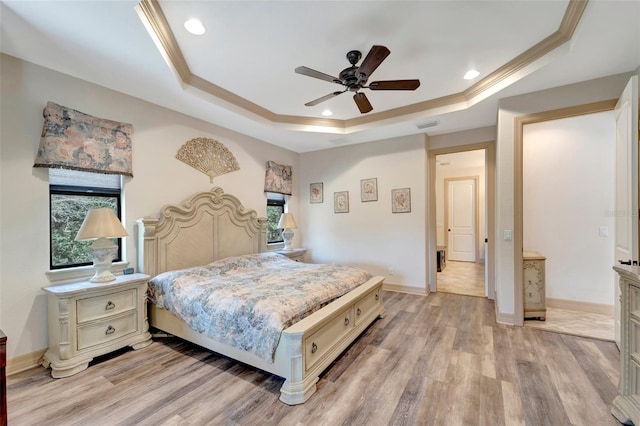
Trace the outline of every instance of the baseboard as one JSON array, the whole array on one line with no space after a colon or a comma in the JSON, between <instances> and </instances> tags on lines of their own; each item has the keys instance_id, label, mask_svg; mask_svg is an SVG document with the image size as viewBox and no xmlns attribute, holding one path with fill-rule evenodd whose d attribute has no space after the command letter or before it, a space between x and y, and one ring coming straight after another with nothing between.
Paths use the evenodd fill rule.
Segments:
<instances>
[{"instance_id":1,"label":"baseboard","mask_svg":"<svg viewBox=\"0 0 640 426\"><path fill-rule=\"evenodd\" d=\"M513 325L517 324L515 320L516 318L515 314L508 313L510 314L498 312L496 320L499 324Z\"/></svg>"},{"instance_id":2,"label":"baseboard","mask_svg":"<svg viewBox=\"0 0 640 426\"><path fill-rule=\"evenodd\" d=\"M398 292L417 295L423 296L427 295L426 289L416 288L418 287L408 286L395 284L383 283L383 290L387 291Z\"/></svg>"},{"instance_id":3,"label":"baseboard","mask_svg":"<svg viewBox=\"0 0 640 426\"><path fill-rule=\"evenodd\" d=\"M615 309L614 305L601 304L562 299L550 298L546 298L546 307L560 309L572 310L605 315L611 316L615 316Z\"/></svg>"},{"instance_id":4,"label":"baseboard","mask_svg":"<svg viewBox=\"0 0 640 426\"><path fill-rule=\"evenodd\" d=\"M17 357L13 358L7 360L6 372L7 376L21 372L29 369L39 365L47 349L43 349L30 353L21 355Z\"/></svg>"}]
</instances>

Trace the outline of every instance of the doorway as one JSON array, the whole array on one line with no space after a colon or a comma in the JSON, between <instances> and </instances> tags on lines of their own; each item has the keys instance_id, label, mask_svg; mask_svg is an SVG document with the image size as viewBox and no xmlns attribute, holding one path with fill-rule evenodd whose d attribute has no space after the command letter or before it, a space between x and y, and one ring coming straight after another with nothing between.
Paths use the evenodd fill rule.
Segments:
<instances>
[{"instance_id":1,"label":"doorway","mask_svg":"<svg viewBox=\"0 0 640 426\"><path fill-rule=\"evenodd\" d=\"M494 212L493 206L495 174L495 157L494 142L484 143L429 151L430 181L428 188L430 218L429 222L430 236L429 241L430 291L439 291L493 298L494 294L494 260L490 254L494 243L488 237L493 231Z\"/></svg>"},{"instance_id":2,"label":"doorway","mask_svg":"<svg viewBox=\"0 0 640 426\"><path fill-rule=\"evenodd\" d=\"M527 319L525 325L589 337L612 340L614 336L613 306L614 300L614 273L611 266L614 262L614 217L613 213L615 172L615 122L612 111L608 111L528 124L523 127L523 244L525 253L538 252L545 258L544 290L546 321ZM525 299L525 313L528 306Z\"/></svg>"}]
</instances>

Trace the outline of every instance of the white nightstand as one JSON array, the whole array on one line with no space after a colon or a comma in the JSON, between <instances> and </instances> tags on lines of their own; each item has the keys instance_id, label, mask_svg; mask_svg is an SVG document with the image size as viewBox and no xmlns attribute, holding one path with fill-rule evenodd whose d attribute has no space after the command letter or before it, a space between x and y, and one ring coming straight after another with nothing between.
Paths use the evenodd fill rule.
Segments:
<instances>
[{"instance_id":1,"label":"white nightstand","mask_svg":"<svg viewBox=\"0 0 640 426\"><path fill-rule=\"evenodd\" d=\"M307 249L303 248L294 248L296 249L286 250L278 250L275 252L284 255L293 260L298 261L304 261L304 257L307 251Z\"/></svg>"},{"instance_id":2,"label":"white nightstand","mask_svg":"<svg viewBox=\"0 0 640 426\"><path fill-rule=\"evenodd\" d=\"M102 283L80 282L43 288L48 294L49 347L41 365L52 368L51 377L58 378L70 376L86 369L93 358L127 346L137 349L144 348L152 342L148 327L146 304L147 283L151 276L143 274L116 276L114 281Z\"/></svg>"}]
</instances>

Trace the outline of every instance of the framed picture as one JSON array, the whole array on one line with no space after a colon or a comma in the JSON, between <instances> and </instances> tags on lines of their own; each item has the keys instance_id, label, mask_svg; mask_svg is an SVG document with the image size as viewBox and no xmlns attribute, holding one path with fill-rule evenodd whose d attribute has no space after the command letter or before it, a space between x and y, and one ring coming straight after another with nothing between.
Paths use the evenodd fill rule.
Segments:
<instances>
[{"instance_id":1,"label":"framed picture","mask_svg":"<svg viewBox=\"0 0 640 426\"><path fill-rule=\"evenodd\" d=\"M369 178L367 179L361 179L361 202L378 201L377 178Z\"/></svg>"},{"instance_id":2,"label":"framed picture","mask_svg":"<svg viewBox=\"0 0 640 426\"><path fill-rule=\"evenodd\" d=\"M342 191L340 192L334 192L334 213L349 213L349 195L348 191Z\"/></svg>"},{"instance_id":3,"label":"framed picture","mask_svg":"<svg viewBox=\"0 0 640 426\"><path fill-rule=\"evenodd\" d=\"M323 184L324 183L321 182L317 183L311 183L310 186L310 203L323 203Z\"/></svg>"},{"instance_id":4,"label":"framed picture","mask_svg":"<svg viewBox=\"0 0 640 426\"><path fill-rule=\"evenodd\" d=\"M392 213L407 213L411 212L411 201L410 188L402 188L400 189L392 189L391 193L392 203Z\"/></svg>"}]
</instances>

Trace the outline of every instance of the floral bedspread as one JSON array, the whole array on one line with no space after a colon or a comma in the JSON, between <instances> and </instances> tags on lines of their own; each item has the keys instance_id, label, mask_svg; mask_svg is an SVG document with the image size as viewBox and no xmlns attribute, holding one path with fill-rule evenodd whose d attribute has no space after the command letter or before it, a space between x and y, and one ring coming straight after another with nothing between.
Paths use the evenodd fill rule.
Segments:
<instances>
[{"instance_id":1,"label":"floral bedspread","mask_svg":"<svg viewBox=\"0 0 640 426\"><path fill-rule=\"evenodd\" d=\"M307 316L371 278L369 273L361 269L340 265L298 263L278 253L262 253L223 259L204 266L163 273L153 278L149 284L149 298L160 308L167 309L187 323L191 328L216 340L252 353L272 363L282 330Z\"/></svg>"}]
</instances>

